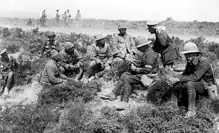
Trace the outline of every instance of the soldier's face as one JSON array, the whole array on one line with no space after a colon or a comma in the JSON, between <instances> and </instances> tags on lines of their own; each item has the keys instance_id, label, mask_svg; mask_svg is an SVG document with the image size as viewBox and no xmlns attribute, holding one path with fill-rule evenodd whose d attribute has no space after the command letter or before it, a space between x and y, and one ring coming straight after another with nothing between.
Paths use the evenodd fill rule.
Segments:
<instances>
[{"instance_id":1,"label":"soldier's face","mask_svg":"<svg viewBox=\"0 0 219 133\"><path fill-rule=\"evenodd\" d=\"M54 41L55 39L55 37L49 37L49 41Z\"/></svg>"},{"instance_id":2,"label":"soldier's face","mask_svg":"<svg viewBox=\"0 0 219 133\"><path fill-rule=\"evenodd\" d=\"M185 57L188 63L191 63L194 59L196 56L196 54L194 53L188 53L184 55L186 56Z\"/></svg>"},{"instance_id":3,"label":"soldier's face","mask_svg":"<svg viewBox=\"0 0 219 133\"><path fill-rule=\"evenodd\" d=\"M98 46L103 46L105 43L105 39L102 39L97 41Z\"/></svg>"},{"instance_id":4,"label":"soldier's face","mask_svg":"<svg viewBox=\"0 0 219 133\"><path fill-rule=\"evenodd\" d=\"M73 53L74 51L74 47L72 48L67 50L66 52L69 54Z\"/></svg>"},{"instance_id":5,"label":"soldier's face","mask_svg":"<svg viewBox=\"0 0 219 133\"><path fill-rule=\"evenodd\" d=\"M149 26L148 27L148 31L152 34L156 33L155 32L155 29Z\"/></svg>"},{"instance_id":6,"label":"soldier's face","mask_svg":"<svg viewBox=\"0 0 219 133\"><path fill-rule=\"evenodd\" d=\"M123 28L119 29L120 36L121 35L125 35L126 33L126 28Z\"/></svg>"}]
</instances>

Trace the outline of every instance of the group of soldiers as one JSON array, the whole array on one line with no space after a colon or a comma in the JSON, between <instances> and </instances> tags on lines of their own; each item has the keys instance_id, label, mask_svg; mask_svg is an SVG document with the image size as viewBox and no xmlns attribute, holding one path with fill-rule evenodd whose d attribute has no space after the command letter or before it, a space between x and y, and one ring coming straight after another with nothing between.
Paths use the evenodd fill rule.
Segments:
<instances>
[{"instance_id":1,"label":"group of soldiers","mask_svg":"<svg viewBox=\"0 0 219 133\"><path fill-rule=\"evenodd\" d=\"M55 33L50 31L47 35L49 39L47 43L43 46L42 55L50 58L40 76L40 82L45 90L51 86L59 86L66 83L69 79L78 81L80 80L85 83L89 83L92 79L97 78L98 73L101 72L111 70L113 62L124 62L133 60L135 56L140 54L142 57L139 65L132 63L130 65L131 72L125 72L121 74L115 88L108 94L101 96L104 98L111 101L116 100L121 95L121 103L128 106L129 98L133 91L133 85L139 84L144 85L142 78L145 78L145 75L157 73L160 66L160 59L164 68L173 68L177 61L181 58L181 54L184 54L187 62L186 68L182 74L167 77L167 81L173 85L171 100L177 105L179 99L181 98L182 94L186 94L188 98L188 109L185 118L191 117L196 115L195 102L198 95L204 96L212 98L217 95L212 95L211 90L217 86L211 65L207 59L203 57L201 52L198 50L197 45L191 42L186 43L183 50L180 54L179 48L174 43L165 30L161 28L158 22L148 22L147 26L150 33L155 35L156 39L139 41L141 43L136 46L133 38L126 32L128 28L124 25L120 25L118 28L119 34L117 35L113 44L113 49L106 41L106 36L100 35L96 36L95 40L95 44L91 45L90 51L91 61L85 74L82 73L84 63L82 60L82 56L75 48L75 44L70 42L64 42L64 48L58 48L58 47L55 41ZM6 77L5 94L7 95L10 89L9 82L12 75L10 70ZM72 71L77 71L77 75L73 78L66 75ZM2 62L4 62L3 58L5 51L2 51Z\"/></svg>"},{"instance_id":2,"label":"group of soldiers","mask_svg":"<svg viewBox=\"0 0 219 133\"><path fill-rule=\"evenodd\" d=\"M59 9L57 9L56 12L55 21L57 25L60 25L62 19L66 27L67 26L68 26L70 22L70 20L72 16L69 9L68 9L61 15L59 11ZM40 19L40 22L41 26L46 26L46 22L47 18L46 10L43 10L42 15ZM76 20L81 20L82 16L81 15L80 10L77 10L77 13L75 17Z\"/></svg>"}]
</instances>

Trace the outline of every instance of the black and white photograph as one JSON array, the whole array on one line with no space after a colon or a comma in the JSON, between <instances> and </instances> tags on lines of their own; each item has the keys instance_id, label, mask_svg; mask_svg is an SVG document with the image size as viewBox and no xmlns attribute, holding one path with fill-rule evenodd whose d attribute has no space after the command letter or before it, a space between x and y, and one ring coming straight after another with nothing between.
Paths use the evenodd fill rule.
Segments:
<instances>
[{"instance_id":1,"label":"black and white photograph","mask_svg":"<svg viewBox=\"0 0 219 133\"><path fill-rule=\"evenodd\" d=\"M0 129L0 133L219 133L219 4L219 0L0 0Z\"/></svg>"}]
</instances>

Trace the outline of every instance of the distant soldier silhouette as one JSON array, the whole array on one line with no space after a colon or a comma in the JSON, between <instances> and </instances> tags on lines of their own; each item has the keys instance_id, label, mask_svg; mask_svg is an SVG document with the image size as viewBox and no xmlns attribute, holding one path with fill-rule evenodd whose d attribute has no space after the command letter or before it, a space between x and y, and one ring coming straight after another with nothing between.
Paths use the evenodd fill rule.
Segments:
<instances>
[{"instance_id":1,"label":"distant soldier silhouette","mask_svg":"<svg viewBox=\"0 0 219 133\"><path fill-rule=\"evenodd\" d=\"M68 8L66 12L67 12L67 25L69 25L71 17L70 10Z\"/></svg>"},{"instance_id":2,"label":"distant soldier silhouette","mask_svg":"<svg viewBox=\"0 0 219 133\"><path fill-rule=\"evenodd\" d=\"M80 11L81 10L77 10L77 13L75 17L76 20L81 20L82 18Z\"/></svg>"},{"instance_id":3,"label":"distant soldier silhouette","mask_svg":"<svg viewBox=\"0 0 219 133\"><path fill-rule=\"evenodd\" d=\"M47 25L45 25L47 17L47 16L45 8L42 13L42 15L40 19L40 23L42 27L43 25L43 27Z\"/></svg>"},{"instance_id":4,"label":"distant soldier silhouette","mask_svg":"<svg viewBox=\"0 0 219 133\"><path fill-rule=\"evenodd\" d=\"M62 17L63 17L63 20L66 27L68 24L68 19L67 12L65 11Z\"/></svg>"},{"instance_id":5,"label":"distant soldier silhouette","mask_svg":"<svg viewBox=\"0 0 219 133\"><path fill-rule=\"evenodd\" d=\"M56 11L56 18L55 18L56 20L56 24L59 25L60 23L60 14L58 8Z\"/></svg>"}]
</instances>

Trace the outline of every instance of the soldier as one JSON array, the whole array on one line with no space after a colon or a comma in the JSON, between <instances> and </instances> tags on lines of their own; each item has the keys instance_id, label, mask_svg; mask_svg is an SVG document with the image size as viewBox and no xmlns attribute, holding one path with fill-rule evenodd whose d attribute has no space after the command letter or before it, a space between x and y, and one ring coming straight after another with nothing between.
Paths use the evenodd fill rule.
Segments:
<instances>
[{"instance_id":1,"label":"soldier","mask_svg":"<svg viewBox=\"0 0 219 133\"><path fill-rule=\"evenodd\" d=\"M46 35L48 38L47 42L42 46L41 55L45 57L50 57L50 52L53 50L59 51L60 50L59 47L58 43L55 41L55 38L56 36L54 32L47 32Z\"/></svg>"},{"instance_id":2,"label":"soldier","mask_svg":"<svg viewBox=\"0 0 219 133\"><path fill-rule=\"evenodd\" d=\"M185 98L186 94L188 97L188 111L186 114L185 118L191 117L196 115L195 102L197 94L198 95L207 96L205 97L212 96L211 93L212 88L215 92L217 90L217 86L211 65L207 59L201 56L201 52L200 52L195 44L191 42L189 42L184 45L184 48L182 52L185 56L186 57L187 63L186 67L182 75L174 77L168 77L168 81L174 85L171 99L177 104L178 103L178 99L176 98L180 98L180 94L184 96L181 98Z\"/></svg>"},{"instance_id":3,"label":"soldier","mask_svg":"<svg viewBox=\"0 0 219 133\"><path fill-rule=\"evenodd\" d=\"M59 68L59 63L61 60L62 59L60 55L57 51L53 50L51 52L51 58L47 63L44 69L41 74L40 83L42 84L44 89L45 89L52 86L61 85L66 83L68 78L63 74Z\"/></svg>"},{"instance_id":4,"label":"soldier","mask_svg":"<svg viewBox=\"0 0 219 133\"><path fill-rule=\"evenodd\" d=\"M2 50L0 54L1 56L1 76L0 74L1 80L1 91L4 92L3 95L6 96L8 95L10 90L13 88L14 84L14 72L16 68L17 64L16 60L13 58L8 56L7 50L5 49L3 50Z\"/></svg>"},{"instance_id":5,"label":"soldier","mask_svg":"<svg viewBox=\"0 0 219 133\"><path fill-rule=\"evenodd\" d=\"M56 21L56 24L59 25L60 23L60 16L58 8L56 11L56 19L55 17Z\"/></svg>"},{"instance_id":6,"label":"soldier","mask_svg":"<svg viewBox=\"0 0 219 133\"><path fill-rule=\"evenodd\" d=\"M71 17L70 10L68 8L66 12L67 14L67 18L70 19L71 19Z\"/></svg>"},{"instance_id":7,"label":"soldier","mask_svg":"<svg viewBox=\"0 0 219 133\"><path fill-rule=\"evenodd\" d=\"M45 25L47 17L45 8L42 13L41 20L41 26L47 26Z\"/></svg>"},{"instance_id":8,"label":"soldier","mask_svg":"<svg viewBox=\"0 0 219 133\"><path fill-rule=\"evenodd\" d=\"M75 17L76 20L81 20L82 18L80 11L81 10L77 10L77 13Z\"/></svg>"},{"instance_id":9,"label":"soldier","mask_svg":"<svg viewBox=\"0 0 219 133\"><path fill-rule=\"evenodd\" d=\"M117 98L121 93L121 100L124 105L128 105L125 103L128 103L129 99L129 95L130 96L132 92L132 88L131 85L137 84L144 85L146 84L142 82L142 77L144 80L145 76L143 75L151 73L155 73L157 72L158 64L158 55L157 53L153 51L151 42L142 40L139 42L142 44L136 47L141 51L144 52L142 57L141 62L142 62L140 67L137 67L133 64L131 64L131 73L127 72L123 73L120 78L120 79L116 85L116 86L113 91L109 94L104 95L103 97L112 101L117 99ZM123 86L123 91L122 89Z\"/></svg>"},{"instance_id":10,"label":"soldier","mask_svg":"<svg viewBox=\"0 0 219 133\"><path fill-rule=\"evenodd\" d=\"M128 34L126 32L127 29L125 25L119 25L118 27L119 33L116 37L115 39L114 50L115 52L116 50L117 56L115 56L125 60L128 60L130 56L134 55L137 51L134 40L133 41L133 37L132 37Z\"/></svg>"},{"instance_id":11,"label":"soldier","mask_svg":"<svg viewBox=\"0 0 219 133\"><path fill-rule=\"evenodd\" d=\"M63 15L63 20L66 27L68 24L68 18L66 10Z\"/></svg>"},{"instance_id":12,"label":"soldier","mask_svg":"<svg viewBox=\"0 0 219 133\"><path fill-rule=\"evenodd\" d=\"M112 60L112 51L109 44L105 42L105 38L107 37L102 34L101 34L97 36L96 37L96 43L92 45L91 50L91 55L92 53L91 59L92 59L91 63L90 63L86 74L85 77L83 77L82 81L87 82L88 77L89 78L92 79L91 77L95 75L95 74L105 70L106 71L110 70L111 67L110 67Z\"/></svg>"},{"instance_id":13,"label":"soldier","mask_svg":"<svg viewBox=\"0 0 219 133\"><path fill-rule=\"evenodd\" d=\"M75 79L77 81L78 81L82 74L83 70L82 66L83 66L82 62L80 61L82 57L79 53L75 48L75 45L73 43L69 42L65 42L64 45L66 47L59 52L62 58L61 64L62 70L62 72L71 71L75 71L79 70L79 72Z\"/></svg>"},{"instance_id":14,"label":"soldier","mask_svg":"<svg viewBox=\"0 0 219 133\"><path fill-rule=\"evenodd\" d=\"M155 34L156 38L155 42L153 47L154 51L160 53L162 62L164 66L168 66L172 67L176 61L180 58L179 49L173 42L171 38L168 35L166 31L161 28L161 26L158 26L158 22L152 22L149 21L147 24L149 32L152 34Z\"/></svg>"}]
</instances>

